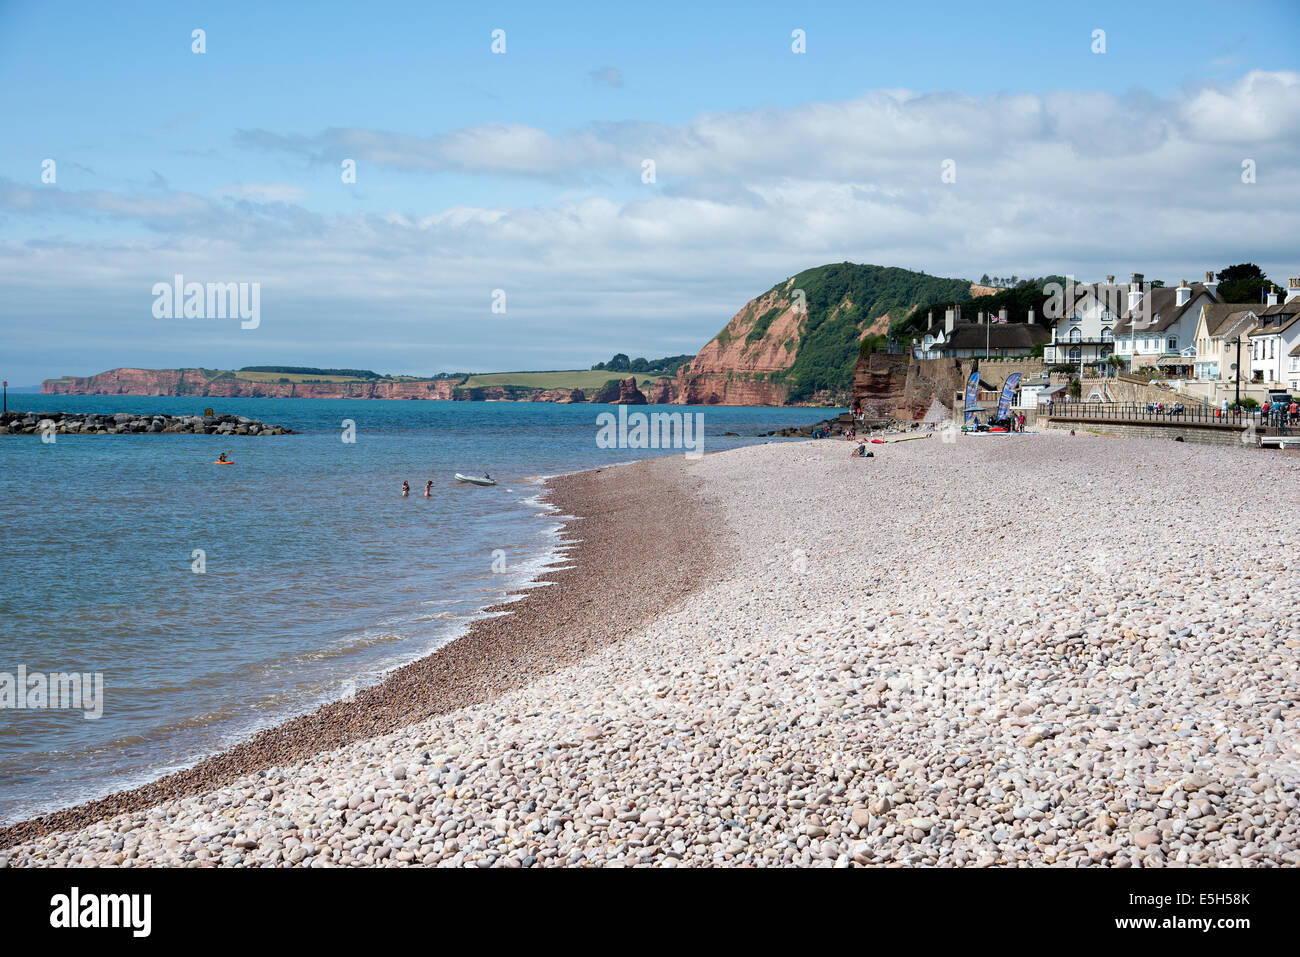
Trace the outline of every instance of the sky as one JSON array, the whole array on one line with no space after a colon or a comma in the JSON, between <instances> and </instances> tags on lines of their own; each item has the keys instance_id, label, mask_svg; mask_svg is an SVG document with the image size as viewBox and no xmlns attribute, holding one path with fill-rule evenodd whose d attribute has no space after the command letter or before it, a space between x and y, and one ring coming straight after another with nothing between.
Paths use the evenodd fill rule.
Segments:
<instances>
[{"instance_id":1,"label":"sky","mask_svg":"<svg viewBox=\"0 0 1300 957\"><path fill-rule=\"evenodd\" d=\"M950 3L521 4L387 3L0 3L0 374L14 386L121 366L230 368L275 364L362 368L396 374L587 367L618 352L651 357L696 352L747 300L806 267L843 261L896 265L952 277L1071 274L1084 281L1137 272L1172 283L1238 262L1256 262L1277 282L1300 273L1294 211L1300 209L1300 2ZM257 284L259 320L157 317L154 287L181 274L186 282Z\"/></svg>"}]
</instances>

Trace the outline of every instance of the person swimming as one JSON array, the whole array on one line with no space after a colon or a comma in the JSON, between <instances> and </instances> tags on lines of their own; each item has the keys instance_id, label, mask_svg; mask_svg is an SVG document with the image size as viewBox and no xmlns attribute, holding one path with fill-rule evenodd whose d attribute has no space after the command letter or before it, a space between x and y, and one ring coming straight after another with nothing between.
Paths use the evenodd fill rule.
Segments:
<instances>
[{"instance_id":1,"label":"person swimming","mask_svg":"<svg viewBox=\"0 0 1300 957\"><path fill-rule=\"evenodd\" d=\"M431 491L433 484L431 480L426 482L426 486L424 492L424 497L431 497Z\"/></svg>"},{"instance_id":2,"label":"person swimming","mask_svg":"<svg viewBox=\"0 0 1300 957\"><path fill-rule=\"evenodd\" d=\"M403 481L401 488L402 497L406 497L409 496L410 487L408 481Z\"/></svg>"}]
</instances>

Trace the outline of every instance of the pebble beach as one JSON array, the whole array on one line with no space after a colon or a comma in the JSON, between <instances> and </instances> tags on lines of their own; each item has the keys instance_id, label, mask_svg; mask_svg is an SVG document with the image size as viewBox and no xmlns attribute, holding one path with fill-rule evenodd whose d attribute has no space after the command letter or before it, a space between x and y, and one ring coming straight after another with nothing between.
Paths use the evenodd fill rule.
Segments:
<instances>
[{"instance_id":1,"label":"pebble beach","mask_svg":"<svg viewBox=\"0 0 1300 957\"><path fill-rule=\"evenodd\" d=\"M695 459L666 458L552 480L550 499L567 514L571 564L500 617L374 687L155 785L0 831L0 866L1009 866L1297 866L1300 856L1300 579L1292 566L1300 495L1300 457L1245 449L1046 432L1019 436L958 436L871 446L875 458L849 459L850 443L832 440L753 446Z\"/></svg>"}]
</instances>

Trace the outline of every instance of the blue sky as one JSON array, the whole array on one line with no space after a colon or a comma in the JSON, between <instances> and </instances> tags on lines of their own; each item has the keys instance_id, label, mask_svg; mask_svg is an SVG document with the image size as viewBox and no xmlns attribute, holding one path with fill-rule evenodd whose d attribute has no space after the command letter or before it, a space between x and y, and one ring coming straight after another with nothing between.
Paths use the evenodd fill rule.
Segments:
<instances>
[{"instance_id":1,"label":"blue sky","mask_svg":"<svg viewBox=\"0 0 1300 957\"><path fill-rule=\"evenodd\" d=\"M1289 212L1297 208L1300 86L1293 57L1300 12L1290 3L902 4L587 5L313 4L307 12L260 3L0 3L0 298L1 369L11 383L130 366L348 365L405 373L584 366L618 351L654 355L696 351L748 298L805 267L848 258L966 277L1072 271L1085 278L1138 271L1172 281L1248 259L1280 278L1300 273ZM196 281L261 283L263 320L254 331L220 320L155 320L151 286L179 272ZM339 162L356 159L357 183L341 183ZM491 290L507 291L506 314L489 312ZM942 160L956 161L957 183L939 183ZM791 30L805 30L807 53L791 52ZM491 53L492 30L505 30L506 54ZM40 181L44 159L56 160L56 183ZM206 53L191 52L193 29L206 31ZM1257 181L1241 183L1242 161L1257 163ZM1093 30L1105 29L1106 53L1092 53ZM642 182L642 160L656 162L656 182Z\"/></svg>"}]
</instances>

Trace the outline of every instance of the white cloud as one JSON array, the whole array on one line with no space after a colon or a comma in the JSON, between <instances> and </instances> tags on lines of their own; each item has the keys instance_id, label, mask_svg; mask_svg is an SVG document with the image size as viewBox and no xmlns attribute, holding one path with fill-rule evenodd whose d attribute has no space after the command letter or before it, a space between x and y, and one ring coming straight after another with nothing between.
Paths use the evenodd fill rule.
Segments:
<instances>
[{"instance_id":1,"label":"white cloud","mask_svg":"<svg viewBox=\"0 0 1300 957\"><path fill-rule=\"evenodd\" d=\"M213 191L213 195L228 199L245 200L261 203L274 203L295 202L302 199L307 195L307 191L300 185L280 182L268 183L239 183L219 188Z\"/></svg>"},{"instance_id":2,"label":"white cloud","mask_svg":"<svg viewBox=\"0 0 1300 957\"><path fill-rule=\"evenodd\" d=\"M623 85L623 79L621 71L617 67L609 66L590 71L589 76L592 81L598 85L602 85L614 88L621 88Z\"/></svg>"},{"instance_id":3,"label":"white cloud","mask_svg":"<svg viewBox=\"0 0 1300 957\"><path fill-rule=\"evenodd\" d=\"M41 240L0 243L0 279L28 312L45 312L90 338L109 334L60 303L79 296L136 317L150 284L179 271L198 279L262 281L266 336L285 335L309 360L354 365L380 342L444 342L443 360L412 351L409 362L445 366L524 365L541 348L582 361L596 347L675 352L685 338L702 344L746 299L805 267L846 259L919 268L941 275L1074 273L1082 278L1139 271L1170 282L1239 261L1255 261L1277 276L1295 275L1292 212L1300 203L1300 74L1255 72L1227 85L1190 90L1173 100L1083 92L982 96L881 90L850 101L705 114L681 125L614 123L557 133L520 125L479 125L431 137L363 130L330 130L311 136L242 132L240 142L333 165L344 155L414 173L525 177L555 185L550 202L522 206L465 204L327 214L309 209L309 194L295 183L241 183L202 196L176 188L127 193L0 184L0 211L8 236L30 222L41 225ZM143 322L141 336L163 336L186 362L184 333ZM491 321L487 302L494 287L509 292L509 319ZM608 196L569 188L594 176L619 184ZM121 231L117 239L86 238L77 221L86 220ZM1239 181L1244 156L1260 164L1256 184ZM658 183L639 182L643 158L656 161ZM956 160L957 182L940 182L940 163Z\"/></svg>"}]
</instances>

